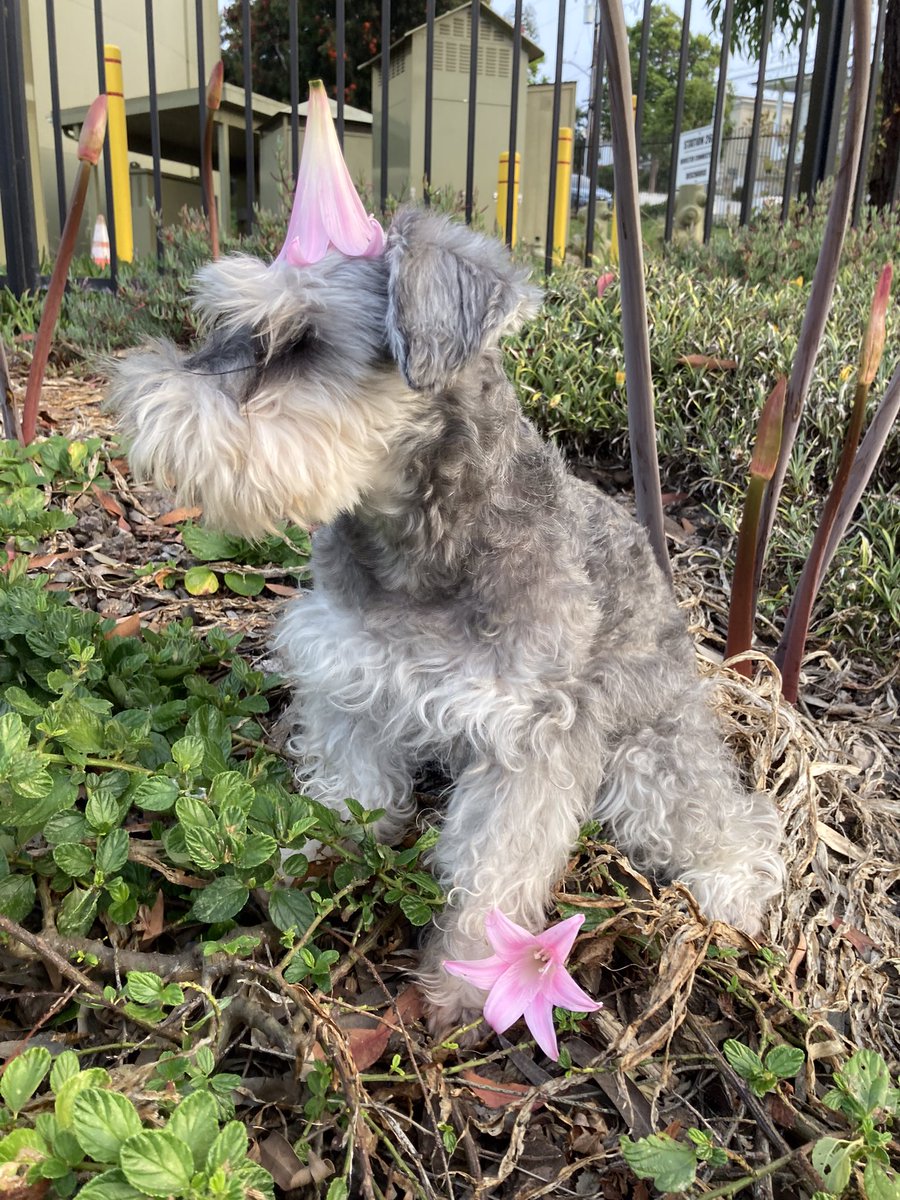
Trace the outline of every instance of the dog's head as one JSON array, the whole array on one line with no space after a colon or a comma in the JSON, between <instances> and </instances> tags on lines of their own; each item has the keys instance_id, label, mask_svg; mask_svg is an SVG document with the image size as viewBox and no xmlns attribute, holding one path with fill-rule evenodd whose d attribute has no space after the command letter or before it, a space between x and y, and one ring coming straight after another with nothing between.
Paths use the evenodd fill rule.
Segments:
<instances>
[{"instance_id":1,"label":"dog's head","mask_svg":"<svg viewBox=\"0 0 900 1200\"><path fill-rule=\"evenodd\" d=\"M459 374L536 308L536 293L499 243L442 217L410 209L399 213L389 230L385 255L373 260L332 254L313 266L266 265L245 255L230 256L202 268L195 281L195 305L210 334L201 349L185 354L162 342L127 357L117 370L110 399L129 440L132 469L176 493L180 503L202 505L207 522L250 537L259 536L287 517L302 523L322 523L353 509L368 492L389 488L392 448L425 432Z\"/></svg>"}]
</instances>

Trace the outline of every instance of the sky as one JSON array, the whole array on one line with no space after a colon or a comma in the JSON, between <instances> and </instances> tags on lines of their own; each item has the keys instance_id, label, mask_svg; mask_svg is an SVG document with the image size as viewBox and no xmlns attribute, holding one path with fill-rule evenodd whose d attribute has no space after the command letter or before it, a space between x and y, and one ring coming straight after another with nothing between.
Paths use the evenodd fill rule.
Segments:
<instances>
[{"instance_id":1,"label":"sky","mask_svg":"<svg viewBox=\"0 0 900 1200\"><path fill-rule=\"evenodd\" d=\"M578 104L585 104L589 93L594 5L591 0L565 0L566 24L564 43L564 78L578 82ZM542 68L552 78L555 65L558 13L558 0L526 0L534 10L540 31L538 41L547 56ZM756 64L739 55L729 64L728 75L737 95L751 95L755 93L757 69ZM795 73L797 65L796 51L784 53L782 43L775 37L769 56L767 77L777 73L779 66ZM694 0L691 11L692 32L712 34L712 24L703 0ZM643 0L623 0L626 21L629 26L642 16ZM514 11L513 0L494 0L493 6L502 16L511 16ZM669 5L676 13L683 14L684 8L683 0L668 0Z\"/></svg>"}]
</instances>

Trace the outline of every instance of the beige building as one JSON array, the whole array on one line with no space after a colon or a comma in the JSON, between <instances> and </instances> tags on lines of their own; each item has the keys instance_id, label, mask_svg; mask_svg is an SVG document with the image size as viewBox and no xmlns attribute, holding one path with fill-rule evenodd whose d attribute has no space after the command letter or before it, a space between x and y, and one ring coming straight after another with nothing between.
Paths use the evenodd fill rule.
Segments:
<instances>
[{"instance_id":1,"label":"beige building","mask_svg":"<svg viewBox=\"0 0 900 1200\"><path fill-rule=\"evenodd\" d=\"M431 187L459 194L465 189L471 40L471 3L466 3L435 20ZM509 136L514 28L499 13L482 1L478 39L477 112L474 157L475 205L483 214L487 228L494 228L499 156L509 148ZM391 47L389 68L388 155L388 194L395 198L420 199L423 193L426 53L426 26L414 28ZM520 239L542 246L546 233L548 179L551 161L552 85L528 86L528 64L544 57L540 47L523 35L519 87L517 146L520 157ZM380 193L381 130L382 132L380 55L369 62L373 70L373 108L372 175L376 196ZM573 127L575 117L575 83L564 84L560 125Z\"/></svg>"},{"instance_id":2,"label":"beige building","mask_svg":"<svg viewBox=\"0 0 900 1200\"><path fill-rule=\"evenodd\" d=\"M28 128L38 244L43 253L55 244L59 235L59 224L50 81L49 43L45 0L21 0L21 10ZM60 110L85 109L98 92L93 0L64 0L55 4ZM197 48L195 6L190 0L154 0L156 83L159 94L190 90L197 96ZM118 0L104 5L104 41L121 47L126 98L148 96L149 83L144 5L133 0ZM199 171L166 163L166 175L173 179L180 202L199 204ZM204 0L204 58L210 67L219 56L219 20L216 0ZM97 212L106 210L102 172L94 172L87 208L91 227ZM66 197L75 178L77 131L63 141ZM150 165L149 157L130 153L129 157L146 170Z\"/></svg>"}]
</instances>

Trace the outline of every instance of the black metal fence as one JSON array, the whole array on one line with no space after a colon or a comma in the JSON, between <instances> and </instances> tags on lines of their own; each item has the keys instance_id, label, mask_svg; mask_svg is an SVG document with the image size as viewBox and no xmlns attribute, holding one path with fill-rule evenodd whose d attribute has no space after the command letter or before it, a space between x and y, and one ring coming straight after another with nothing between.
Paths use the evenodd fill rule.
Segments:
<instances>
[{"instance_id":1,"label":"black metal fence","mask_svg":"<svg viewBox=\"0 0 900 1200\"><path fill-rule=\"evenodd\" d=\"M706 192L703 238L709 239L715 218L747 222L761 201L777 202L785 216L792 196L811 193L831 168L827 147L835 145L841 90L832 91L832 102L805 109L806 84L814 71L831 80L845 71L837 25L850 19L847 0L836 0L828 38L819 38L813 69L806 62L813 29L813 0L805 0L798 67L788 128L773 133L765 127L766 60L771 34L772 0L764 6L761 49L751 124L736 137L725 137L734 0L724 0L721 56L714 111L704 134L703 154L694 157L690 178ZM25 104L25 80L19 0L0 0L0 191L6 251L6 274L0 280L18 294L40 283ZM657 172L645 181L648 202L665 205L665 237L673 237L675 204L684 157L683 116L688 67L688 31L692 0L686 0L671 141L662 147L641 143L647 75L647 37L653 16L653 0L644 0L641 56L636 85L637 144L642 173ZM595 18L590 92L583 152L587 187L584 259L590 263L594 250L598 195L603 198L604 151L601 138L605 86L603 29ZM475 210L474 167L478 111L480 3L472 3L469 18L470 44L466 138L464 205L465 221L471 221ZM256 195L251 26L251 0L242 0L246 214L246 227L252 227ZM551 270L557 149L567 4L559 0L551 136L545 150L549 167L546 269ZM58 207L62 224L66 203L56 35L56 9L68 0L45 0ZM153 0L144 0L154 203L162 211L161 152ZM426 44L424 144L421 167L424 204L431 202L435 32L436 0L426 0ZM388 206L389 122L391 4L383 0L381 8L380 98L383 130L380 147L380 203L383 211ZM509 160L513 162L517 141L519 86L523 68L522 0L516 0L511 29L511 90L509 110ZM296 176L299 144L298 4L289 3L291 168ZM335 0L336 104L339 136L343 142L345 122L345 0ZM205 117L204 1L195 0L199 142ZM104 180L110 240L109 286L116 287L118 263L108 139ZM866 146L871 145L886 0L880 0L873 59L875 69L866 118ZM93 0L97 90L105 93L103 0ZM508 187L505 229L511 239L516 188ZM858 218L865 196L865 172L861 170L854 212ZM569 8L582 12L582 0L569 0ZM157 252L162 259L163 247L157 235Z\"/></svg>"}]
</instances>

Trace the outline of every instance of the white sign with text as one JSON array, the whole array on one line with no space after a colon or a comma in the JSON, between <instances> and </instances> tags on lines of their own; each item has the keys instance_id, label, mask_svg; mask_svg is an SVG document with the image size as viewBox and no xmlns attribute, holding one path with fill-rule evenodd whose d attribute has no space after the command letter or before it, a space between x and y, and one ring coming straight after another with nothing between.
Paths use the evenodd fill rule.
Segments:
<instances>
[{"instance_id":1,"label":"white sign with text","mask_svg":"<svg viewBox=\"0 0 900 1200\"><path fill-rule=\"evenodd\" d=\"M708 184L712 152L713 126L711 125L683 132L680 137L676 171L676 188L689 184L699 184L704 186Z\"/></svg>"}]
</instances>

